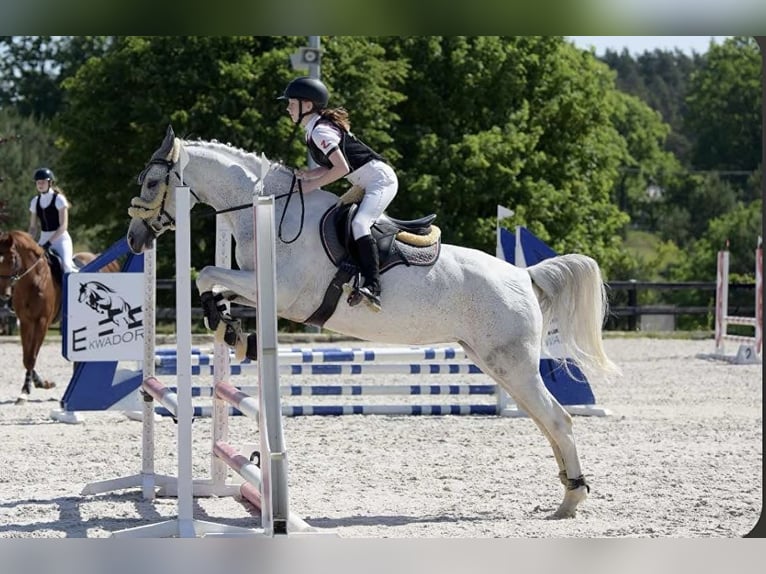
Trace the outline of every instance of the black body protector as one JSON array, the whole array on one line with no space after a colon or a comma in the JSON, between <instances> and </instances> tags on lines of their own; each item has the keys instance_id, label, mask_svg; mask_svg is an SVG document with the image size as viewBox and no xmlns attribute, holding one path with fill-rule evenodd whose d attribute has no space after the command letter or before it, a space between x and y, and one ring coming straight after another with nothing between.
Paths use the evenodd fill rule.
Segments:
<instances>
[{"instance_id":1,"label":"black body protector","mask_svg":"<svg viewBox=\"0 0 766 574\"><path fill-rule=\"evenodd\" d=\"M319 118L314 127L322 123L330 125L340 133L341 140L339 148L349 165L350 173L361 167L373 159L384 161L382 157L362 142L357 139L353 134L347 131L337 124L329 119L323 118ZM325 152L320 149L314 142L310 135L307 138L307 145L312 159L319 165L326 168L332 168L332 164L328 158L337 148L333 147Z\"/></svg>"},{"instance_id":2,"label":"black body protector","mask_svg":"<svg viewBox=\"0 0 766 574\"><path fill-rule=\"evenodd\" d=\"M40 193L37 197L36 214L41 224L42 231L49 232L57 230L60 227L59 214L56 204L56 200L58 196L58 192L54 192L54 196L50 204L44 209L41 206Z\"/></svg>"}]
</instances>

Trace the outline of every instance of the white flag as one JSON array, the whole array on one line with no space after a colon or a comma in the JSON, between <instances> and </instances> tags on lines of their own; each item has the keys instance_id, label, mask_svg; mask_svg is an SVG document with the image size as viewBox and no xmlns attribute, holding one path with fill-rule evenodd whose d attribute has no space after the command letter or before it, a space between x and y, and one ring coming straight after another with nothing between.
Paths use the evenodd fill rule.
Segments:
<instances>
[{"instance_id":1,"label":"white flag","mask_svg":"<svg viewBox=\"0 0 766 574\"><path fill-rule=\"evenodd\" d=\"M514 215L514 211L497 204L496 238L496 257L505 260L501 242L501 231L500 233L501 226L500 224L501 220Z\"/></svg>"},{"instance_id":2,"label":"white flag","mask_svg":"<svg viewBox=\"0 0 766 574\"><path fill-rule=\"evenodd\" d=\"M505 207L498 205L497 208L497 214L498 226L500 225L500 221L506 218L514 216L514 211Z\"/></svg>"}]
</instances>

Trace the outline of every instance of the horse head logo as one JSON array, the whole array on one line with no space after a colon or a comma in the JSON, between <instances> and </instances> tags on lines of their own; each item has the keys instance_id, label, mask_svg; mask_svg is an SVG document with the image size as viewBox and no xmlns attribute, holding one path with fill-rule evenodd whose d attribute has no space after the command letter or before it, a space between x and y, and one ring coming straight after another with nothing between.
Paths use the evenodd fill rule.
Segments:
<instances>
[{"instance_id":1,"label":"horse head logo","mask_svg":"<svg viewBox=\"0 0 766 574\"><path fill-rule=\"evenodd\" d=\"M117 317L123 314L123 319L126 323L130 323L131 307L115 290L100 282L96 281L90 281L80 284L78 302L86 305L96 312L104 315L116 325L118 324Z\"/></svg>"}]
</instances>

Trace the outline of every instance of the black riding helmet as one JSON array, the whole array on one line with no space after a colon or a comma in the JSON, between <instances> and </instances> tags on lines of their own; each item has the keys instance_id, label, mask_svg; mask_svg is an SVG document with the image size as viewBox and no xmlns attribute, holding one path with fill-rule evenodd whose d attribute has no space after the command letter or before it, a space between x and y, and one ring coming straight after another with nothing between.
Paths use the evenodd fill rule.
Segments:
<instances>
[{"instance_id":1,"label":"black riding helmet","mask_svg":"<svg viewBox=\"0 0 766 574\"><path fill-rule=\"evenodd\" d=\"M326 86L319 79L308 77L300 77L290 81L284 91L283 95L277 98L281 100L294 99L310 101L315 104L315 107L320 109L326 107L329 101L329 92Z\"/></svg>"},{"instance_id":2,"label":"black riding helmet","mask_svg":"<svg viewBox=\"0 0 766 574\"><path fill-rule=\"evenodd\" d=\"M43 180L47 180L54 181L55 179L53 172L49 168L43 167L36 170L33 177L34 181Z\"/></svg>"}]
</instances>

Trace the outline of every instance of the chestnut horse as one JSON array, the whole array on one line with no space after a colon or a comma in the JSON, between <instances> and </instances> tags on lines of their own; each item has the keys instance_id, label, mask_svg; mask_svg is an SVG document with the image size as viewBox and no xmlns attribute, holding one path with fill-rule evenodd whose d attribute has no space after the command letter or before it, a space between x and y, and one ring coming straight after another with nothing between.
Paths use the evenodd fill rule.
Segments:
<instances>
[{"instance_id":1,"label":"chestnut horse","mask_svg":"<svg viewBox=\"0 0 766 574\"><path fill-rule=\"evenodd\" d=\"M50 326L59 316L62 301L61 274L59 262L50 263L44 251L29 233L18 230L13 230L6 232L0 232L0 301L6 303L10 300L12 308L18 319L23 352L23 362L26 373L21 393L16 403L23 403L30 394L32 385L36 388L49 389L55 387L55 383L39 376L35 369L38 354ZM72 256L76 267L81 267L95 259L96 255L85 251ZM120 270L120 264L116 261L112 261L101 270L113 272Z\"/></svg>"}]
</instances>

